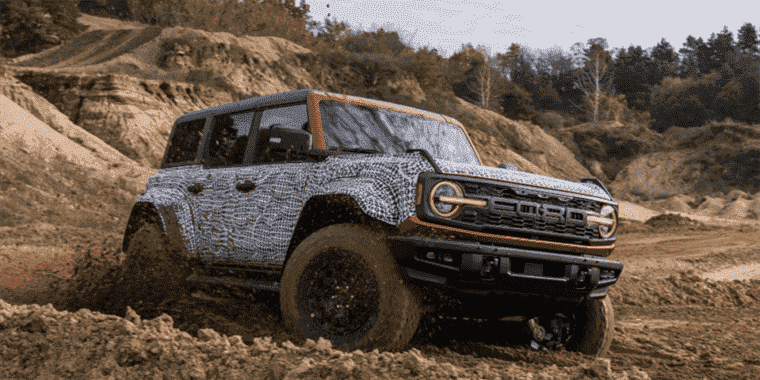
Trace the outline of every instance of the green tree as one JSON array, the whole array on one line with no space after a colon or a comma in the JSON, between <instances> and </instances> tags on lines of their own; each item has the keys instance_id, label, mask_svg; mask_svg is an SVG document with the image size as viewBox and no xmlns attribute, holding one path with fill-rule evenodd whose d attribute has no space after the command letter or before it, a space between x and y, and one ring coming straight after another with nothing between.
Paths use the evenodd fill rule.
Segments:
<instances>
[{"instance_id":1,"label":"green tree","mask_svg":"<svg viewBox=\"0 0 760 380\"><path fill-rule=\"evenodd\" d=\"M697 78L691 77L684 78L670 77L664 79L661 84L657 85L652 88L650 104L651 112L654 122L653 129L662 132L671 126L677 126L687 128L703 125L709 120L719 117L714 110L714 103L721 89L717 84L718 74L712 73Z\"/></svg>"},{"instance_id":2,"label":"green tree","mask_svg":"<svg viewBox=\"0 0 760 380\"><path fill-rule=\"evenodd\" d=\"M13 57L25 54L34 53L52 47L72 38L87 28L76 21L80 14L75 0L0 0L0 47L3 55Z\"/></svg>"},{"instance_id":3,"label":"green tree","mask_svg":"<svg viewBox=\"0 0 760 380\"><path fill-rule=\"evenodd\" d=\"M738 47L743 54L748 54L757 58L760 54L760 40L758 36L757 32L755 28L751 23L747 22L739 30L737 36L738 43L737 44Z\"/></svg>"},{"instance_id":4,"label":"green tree","mask_svg":"<svg viewBox=\"0 0 760 380\"><path fill-rule=\"evenodd\" d=\"M639 45L635 46L631 45L627 50L623 48L620 49L613 65L613 80L615 92L625 95L632 108L643 112L648 107L649 93L649 88L653 83L653 63L647 51Z\"/></svg>"},{"instance_id":5,"label":"green tree","mask_svg":"<svg viewBox=\"0 0 760 380\"><path fill-rule=\"evenodd\" d=\"M518 59L520 59L523 57L524 51L520 45L515 43L512 43L507 53L497 53L496 58L497 64L500 69L502 76L509 80L512 80L512 73L516 68Z\"/></svg>"},{"instance_id":6,"label":"green tree","mask_svg":"<svg viewBox=\"0 0 760 380\"><path fill-rule=\"evenodd\" d=\"M654 46L650 55L652 60L654 72L653 79L652 77L650 83L654 84L658 83L665 77L677 75L679 63L679 59L673 47L663 37L658 44Z\"/></svg>"},{"instance_id":7,"label":"green tree","mask_svg":"<svg viewBox=\"0 0 760 380\"><path fill-rule=\"evenodd\" d=\"M723 30L719 33L717 35L713 33L707 43L710 53L709 62L709 72L717 71L726 66L733 67L738 57L738 49L734 41L732 32L729 31L725 25Z\"/></svg>"},{"instance_id":8,"label":"green tree","mask_svg":"<svg viewBox=\"0 0 760 380\"><path fill-rule=\"evenodd\" d=\"M451 80L446 74L444 68L444 63L445 59L439 55L437 50L425 47L418 50L414 56L414 66L413 64L414 75L422 88L427 91L432 91L439 94L451 94Z\"/></svg>"},{"instance_id":9,"label":"green tree","mask_svg":"<svg viewBox=\"0 0 760 380\"><path fill-rule=\"evenodd\" d=\"M503 115L510 119L519 120L531 120L538 115L534 106L531 94L519 85L512 82L507 82L505 90L498 100L503 111Z\"/></svg>"},{"instance_id":10,"label":"green tree","mask_svg":"<svg viewBox=\"0 0 760 380\"><path fill-rule=\"evenodd\" d=\"M689 35L679 52L684 55L681 68L681 77L696 77L699 75L707 75L710 71L710 49L701 37L695 38L691 35Z\"/></svg>"}]
</instances>

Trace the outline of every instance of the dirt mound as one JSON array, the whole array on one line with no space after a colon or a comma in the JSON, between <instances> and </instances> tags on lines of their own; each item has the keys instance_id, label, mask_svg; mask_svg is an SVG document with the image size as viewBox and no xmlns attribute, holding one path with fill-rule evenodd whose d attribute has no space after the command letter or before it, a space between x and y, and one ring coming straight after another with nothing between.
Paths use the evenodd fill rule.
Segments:
<instances>
[{"instance_id":1,"label":"dirt mound","mask_svg":"<svg viewBox=\"0 0 760 380\"><path fill-rule=\"evenodd\" d=\"M551 131L553 135L575 155L576 159L584 163L586 167L597 168L593 174L605 182L612 181L623 168L640 155L656 151L662 149L666 146L662 135L650 129L640 125L609 122L598 122L596 123L587 123Z\"/></svg>"},{"instance_id":2,"label":"dirt mound","mask_svg":"<svg viewBox=\"0 0 760 380\"><path fill-rule=\"evenodd\" d=\"M0 377L19 379L65 378L105 378L122 379L145 378L219 379L242 378L279 379L314 378L343 379L362 379L366 378L395 379L419 378L424 379L474 378L482 379L517 378L567 379L586 378L613 379L650 379L647 374L634 367L630 372L611 370L610 359L599 359L591 363L560 368L553 364L535 372L512 363L494 368L482 362L472 366L457 366L428 357L417 349L399 353L371 351L366 353L359 350L349 353L333 350L330 342L321 338L317 342L308 340L298 347L289 341L278 344L268 337L256 337L247 345L239 335L221 335L212 329L199 329L196 337L174 327L172 316L163 314L154 319L144 320L129 307L124 318L83 309L74 313L57 311L50 305L43 306L31 305L15 306L0 300Z\"/></svg>"},{"instance_id":3,"label":"dirt mound","mask_svg":"<svg viewBox=\"0 0 760 380\"><path fill-rule=\"evenodd\" d=\"M661 199L680 194L715 195L719 193L725 194L733 190L740 190L746 193L753 194L760 190L760 125L745 125L726 121L713 123L702 127L690 128L688 133L681 134L675 133L670 137L668 150L646 154L635 159L621 171L609 187L615 197L632 201Z\"/></svg>"},{"instance_id":4,"label":"dirt mound","mask_svg":"<svg viewBox=\"0 0 760 380\"><path fill-rule=\"evenodd\" d=\"M615 305L647 306L652 305L697 305L724 308L740 307L756 303L760 300L760 280L738 281L717 281L704 279L696 274L694 270L686 270L663 279L644 278L640 276L623 276L619 282L609 291Z\"/></svg>"},{"instance_id":5,"label":"dirt mound","mask_svg":"<svg viewBox=\"0 0 760 380\"><path fill-rule=\"evenodd\" d=\"M683 216L678 214L666 214L668 213L655 216L647 220L644 224L650 227L657 229L676 228L694 230L707 230L706 226L702 223Z\"/></svg>"}]
</instances>

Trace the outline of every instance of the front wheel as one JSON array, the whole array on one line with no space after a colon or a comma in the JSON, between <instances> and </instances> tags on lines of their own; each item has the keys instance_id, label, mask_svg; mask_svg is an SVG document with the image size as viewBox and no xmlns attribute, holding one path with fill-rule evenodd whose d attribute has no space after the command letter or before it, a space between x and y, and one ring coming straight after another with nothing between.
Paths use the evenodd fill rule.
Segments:
<instances>
[{"instance_id":1,"label":"front wheel","mask_svg":"<svg viewBox=\"0 0 760 380\"><path fill-rule=\"evenodd\" d=\"M594 356L603 355L609 348L612 341L614 329L614 312L610 298L606 296L604 299L586 300L569 312L537 317L528 320L526 328L530 347L539 350L552 350L563 346L569 351L575 351Z\"/></svg>"},{"instance_id":2,"label":"front wheel","mask_svg":"<svg viewBox=\"0 0 760 380\"><path fill-rule=\"evenodd\" d=\"M284 270L281 283L280 300L283 318L292 330L301 333L303 337L316 340L320 337L330 340L337 348L345 350L363 349L400 350L409 342L417 327L420 319L420 305L409 285L404 283L386 242L386 234L353 224L341 224L326 227L312 234L295 249Z\"/></svg>"}]
</instances>

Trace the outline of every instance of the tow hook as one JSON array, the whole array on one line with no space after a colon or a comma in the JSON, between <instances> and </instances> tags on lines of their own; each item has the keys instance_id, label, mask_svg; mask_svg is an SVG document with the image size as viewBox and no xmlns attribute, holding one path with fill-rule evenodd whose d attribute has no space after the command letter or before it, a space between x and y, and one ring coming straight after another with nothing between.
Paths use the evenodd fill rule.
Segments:
<instances>
[{"instance_id":1,"label":"tow hook","mask_svg":"<svg viewBox=\"0 0 760 380\"><path fill-rule=\"evenodd\" d=\"M483 259L480 271L480 276L483 278L494 278L494 272L497 272L499 267L499 257L487 257Z\"/></svg>"}]
</instances>

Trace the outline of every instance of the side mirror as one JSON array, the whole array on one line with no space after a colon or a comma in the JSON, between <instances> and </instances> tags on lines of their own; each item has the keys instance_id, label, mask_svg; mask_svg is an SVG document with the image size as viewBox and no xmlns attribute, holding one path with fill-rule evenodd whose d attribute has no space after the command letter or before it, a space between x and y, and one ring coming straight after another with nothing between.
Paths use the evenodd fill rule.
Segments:
<instances>
[{"instance_id":1,"label":"side mirror","mask_svg":"<svg viewBox=\"0 0 760 380\"><path fill-rule=\"evenodd\" d=\"M303 130L297 129L285 128L277 126L271 128L270 138L269 139L270 145L273 150L286 150L303 152L308 151L311 147L311 134Z\"/></svg>"},{"instance_id":2,"label":"side mirror","mask_svg":"<svg viewBox=\"0 0 760 380\"><path fill-rule=\"evenodd\" d=\"M498 165L498 168L502 168L503 169L519 171L519 169L514 165L506 163L502 163Z\"/></svg>"}]
</instances>

